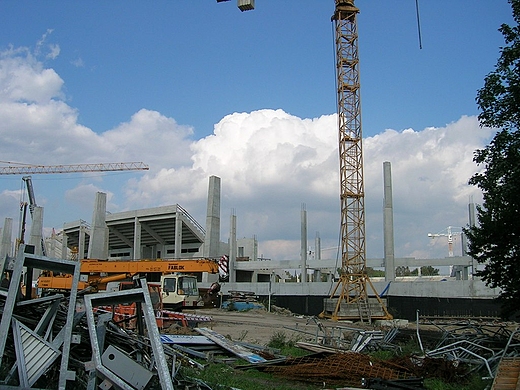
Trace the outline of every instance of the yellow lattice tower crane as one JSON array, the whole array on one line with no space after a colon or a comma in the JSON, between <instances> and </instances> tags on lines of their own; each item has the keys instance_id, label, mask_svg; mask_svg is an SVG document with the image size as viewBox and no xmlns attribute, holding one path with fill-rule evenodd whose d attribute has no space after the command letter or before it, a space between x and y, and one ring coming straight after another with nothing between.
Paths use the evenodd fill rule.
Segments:
<instances>
[{"instance_id":1,"label":"yellow lattice tower crane","mask_svg":"<svg viewBox=\"0 0 520 390\"><path fill-rule=\"evenodd\" d=\"M365 222L363 167L359 69L357 18L359 10L354 4L354 0L335 0L335 11L332 17L335 27L335 36L338 112L340 171L341 231L342 262L340 278L329 298L324 300L324 310L319 316L336 320L353 320L370 321L374 319L392 319L385 304L376 291L366 273ZM254 9L254 0L238 0L238 6L242 11ZM369 297L367 286L371 289L373 299ZM216 0L220 2L229 0Z\"/></svg>"},{"instance_id":2,"label":"yellow lattice tower crane","mask_svg":"<svg viewBox=\"0 0 520 390\"><path fill-rule=\"evenodd\" d=\"M388 319L392 318L368 277L366 273L365 222L363 164L359 66L357 20L358 9L352 0L335 0L335 11L332 17L335 29L336 69L337 81L340 172L341 230L341 265L340 278L329 298L324 300L324 310L319 316L336 320L360 320L369 322L373 319ZM372 291L373 299L369 299L368 285Z\"/></svg>"}]
</instances>

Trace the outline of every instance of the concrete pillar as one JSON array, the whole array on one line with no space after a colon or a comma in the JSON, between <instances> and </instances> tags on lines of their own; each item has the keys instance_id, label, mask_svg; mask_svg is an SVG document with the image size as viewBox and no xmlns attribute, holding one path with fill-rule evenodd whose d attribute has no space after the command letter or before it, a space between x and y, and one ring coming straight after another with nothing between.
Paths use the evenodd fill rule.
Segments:
<instances>
[{"instance_id":1,"label":"concrete pillar","mask_svg":"<svg viewBox=\"0 0 520 390\"><path fill-rule=\"evenodd\" d=\"M384 218L383 222L384 228L384 248L385 270L385 281L395 281L395 269L394 246L393 210L392 190L391 167L390 162L383 162L384 184Z\"/></svg>"},{"instance_id":2,"label":"concrete pillar","mask_svg":"<svg viewBox=\"0 0 520 390\"><path fill-rule=\"evenodd\" d=\"M54 230L53 228L52 233L50 239L48 240L47 255L48 257L53 258L57 258L56 253L56 235Z\"/></svg>"},{"instance_id":3,"label":"concrete pillar","mask_svg":"<svg viewBox=\"0 0 520 390\"><path fill-rule=\"evenodd\" d=\"M236 274L235 267L237 255L237 248L236 225L236 216L233 211L230 218L230 226L229 247L228 262L229 282L231 283L236 282Z\"/></svg>"},{"instance_id":4,"label":"concrete pillar","mask_svg":"<svg viewBox=\"0 0 520 390\"><path fill-rule=\"evenodd\" d=\"M470 228L475 226L476 224L475 211L475 204L474 204L472 199L471 199L468 205L469 220L469 224ZM472 257L471 264L471 279L474 279L474 276L476 271L475 266L474 260Z\"/></svg>"},{"instance_id":5,"label":"concrete pillar","mask_svg":"<svg viewBox=\"0 0 520 390\"><path fill-rule=\"evenodd\" d=\"M206 225L206 233L204 243L204 256L208 258L219 258L220 256L219 250L220 242L220 209L221 179L216 176L210 176L209 181L207 206ZM215 276L211 276L207 273L203 273L202 278L202 282L210 282L215 281Z\"/></svg>"},{"instance_id":6,"label":"concrete pillar","mask_svg":"<svg viewBox=\"0 0 520 390\"><path fill-rule=\"evenodd\" d=\"M82 260L84 258L85 248L85 241L86 229L84 225L80 222L79 230L79 234L78 253L78 260Z\"/></svg>"},{"instance_id":7,"label":"concrete pillar","mask_svg":"<svg viewBox=\"0 0 520 390\"><path fill-rule=\"evenodd\" d=\"M67 259L68 257L68 238L63 229L62 234L62 245L61 258L63 259Z\"/></svg>"},{"instance_id":8,"label":"concrete pillar","mask_svg":"<svg viewBox=\"0 0 520 390\"><path fill-rule=\"evenodd\" d=\"M219 258L220 228L220 207L221 185L221 179L216 176L210 176L209 181L208 196L206 222L206 232L204 246L204 256L211 258Z\"/></svg>"},{"instance_id":9,"label":"concrete pillar","mask_svg":"<svg viewBox=\"0 0 520 390\"><path fill-rule=\"evenodd\" d=\"M29 242L29 244L34 246L35 250L34 254L39 256L43 255L42 250L42 246L43 214L43 207L38 206L34 206L32 216L32 221Z\"/></svg>"},{"instance_id":10,"label":"concrete pillar","mask_svg":"<svg viewBox=\"0 0 520 390\"><path fill-rule=\"evenodd\" d=\"M258 261L258 241L256 235L254 235L253 238L253 261Z\"/></svg>"},{"instance_id":11,"label":"concrete pillar","mask_svg":"<svg viewBox=\"0 0 520 390\"><path fill-rule=\"evenodd\" d=\"M11 256L12 255L11 251L12 247L12 225L13 221L12 218L5 218L0 243L0 273L3 271L5 262L7 256ZM2 274L0 278L1 279Z\"/></svg>"},{"instance_id":12,"label":"concrete pillar","mask_svg":"<svg viewBox=\"0 0 520 390\"><path fill-rule=\"evenodd\" d=\"M91 224L90 238L87 255L88 259L99 259L103 260L108 258L108 243L107 239L108 229L105 218L106 214L106 193L98 192L96 194L94 207Z\"/></svg>"},{"instance_id":13,"label":"concrete pillar","mask_svg":"<svg viewBox=\"0 0 520 390\"><path fill-rule=\"evenodd\" d=\"M316 232L315 241L315 260L321 260L321 242L319 234L319 232ZM321 269L317 269L314 273L314 281L316 282L320 282L321 280Z\"/></svg>"},{"instance_id":14,"label":"concrete pillar","mask_svg":"<svg viewBox=\"0 0 520 390\"><path fill-rule=\"evenodd\" d=\"M175 223L175 231L174 254L174 258L179 260L182 256L182 231L183 221L184 215L183 217L182 211L181 213L177 207L177 209Z\"/></svg>"},{"instance_id":15,"label":"concrete pillar","mask_svg":"<svg viewBox=\"0 0 520 390\"><path fill-rule=\"evenodd\" d=\"M304 203L302 204L301 215L301 260L300 264L301 276L301 283L307 283L307 252L308 248L307 241L307 214Z\"/></svg>"},{"instance_id":16,"label":"concrete pillar","mask_svg":"<svg viewBox=\"0 0 520 390\"><path fill-rule=\"evenodd\" d=\"M142 229L141 224L138 218L139 217L135 217L134 222L134 232L133 253L133 259L137 260L142 258L141 249L141 239Z\"/></svg>"}]
</instances>

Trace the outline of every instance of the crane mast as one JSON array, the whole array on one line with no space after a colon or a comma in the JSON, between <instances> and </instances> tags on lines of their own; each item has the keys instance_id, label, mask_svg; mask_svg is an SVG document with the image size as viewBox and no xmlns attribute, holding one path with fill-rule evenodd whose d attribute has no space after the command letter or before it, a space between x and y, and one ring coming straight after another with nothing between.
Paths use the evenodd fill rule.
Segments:
<instances>
[{"instance_id":1,"label":"crane mast","mask_svg":"<svg viewBox=\"0 0 520 390\"><path fill-rule=\"evenodd\" d=\"M337 84L337 106L339 138L340 181L342 263L340 273L340 278L329 298L324 300L324 310L319 316L336 320L343 319L355 320L392 319L384 303L375 290L366 273L365 224L363 165L359 65L357 21L359 10L354 4L354 0L335 0L335 11L332 17L335 29L336 68ZM367 285L371 287L376 302L370 299L367 292ZM239 9L242 3L253 3L253 0L239 0ZM220 2L229 0L216 0Z\"/></svg>"},{"instance_id":2,"label":"crane mast","mask_svg":"<svg viewBox=\"0 0 520 390\"><path fill-rule=\"evenodd\" d=\"M373 318L391 318L378 294L373 287L366 273L365 222L363 167L359 65L357 21L359 10L354 4L354 0L335 0L335 11L332 17L335 29L336 68L337 82L340 176L341 230L341 265L340 278L329 299L325 300L322 316L334 319L365 319L369 321ZM369 303L367 284L373 289L378 303L375 311Z\"/></svg>"}]
</instances>

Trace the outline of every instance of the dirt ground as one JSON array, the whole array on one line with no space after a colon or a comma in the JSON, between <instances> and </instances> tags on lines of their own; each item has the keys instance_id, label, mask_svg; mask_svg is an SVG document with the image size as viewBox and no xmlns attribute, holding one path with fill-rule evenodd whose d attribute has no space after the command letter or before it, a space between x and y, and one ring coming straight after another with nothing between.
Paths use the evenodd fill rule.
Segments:
<instances>
[{"instance_id":1,"label":"dirt ground","mask_svg":"<svg viewBox=\"0 0 520 390\"><path fill-rule=\"evenodd\" d=\"M245 342L264 346L267 345L274 335L281 332L285 333L287 339L300 341L317 342L317 337L324 336L323 328L331 332L333 327L339 326L338 322L307 316L295 315L284 309L280 309L274 308L271 313L264 310L253 310L245 312L231 311L220 309L200 309L193 313L211 317L212 321L208 323L199 323L199 327L207 327L220 334L233 340ZM341 326L354 327L352 324L342 323Z\"/></svg>"}]
</instances>

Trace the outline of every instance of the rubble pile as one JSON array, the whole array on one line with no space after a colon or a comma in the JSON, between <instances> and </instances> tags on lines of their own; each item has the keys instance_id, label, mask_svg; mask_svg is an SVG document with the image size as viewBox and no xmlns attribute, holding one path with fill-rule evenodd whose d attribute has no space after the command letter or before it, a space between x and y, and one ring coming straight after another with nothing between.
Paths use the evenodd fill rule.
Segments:
<instances>
[{"instance_id":1,"label":"rubble pile","mask_svg":"<svg viewBox=\"0 0 520 390\"><path fill-rule=\"evenodd\" d=\"M387 380L407 379L412 377L412 374L395 366L391 367L381 362L372 361L368 355L352 352L345 352L347 353L321 354L299 358L291 359L281 365L266 367L264 371L274 373L289 378L297 380L303 380L320 383L355 386L359 386L364 378L379 378Z\"/></svg>"},{"instance_id":2,"label":"rubble pile","mask_svg":"<svg viewBox=\"0 0 520 390\"><path fill-rule=\"evenodd\" d=\"M388 327L384 329L338 326L324 326L317 318L310 318L316 325L315 333L296 328L290 330L314 336L314 342L297 342L297 346L308 350L308 356L293 358L280 355L279 351L227 338L207 327L199 327L200 323L207 322L208 317L178 313L178 323L160 328L165 322L155 314L146 279L140 279L135 288L116 292L102 292L87 294L74 288L67 295L56 293L41 297L33 297L30 290L21 295L23 269L47 269L72 275L73 288L79 279L78 262L53 259L21 252L9 274L10 283L4 283L0 289L0 388L85 389L109 388L122 389L211 389L208 385L196 382L190 383L178 373L183 366L201 369L214 362L230 364L239 369L240 362L247 362L247 366L293 380L331 385L373 388L422 388L422 379L432 377L441 378L450 383L457 383L473 373L496 380L518 381L520 374L520 330L510 324L467 321L448 323L429 323L429 332ZM402 356L401 340L412 340L421 347L421 354ZM115 318L111 308L130 303L136 307L135 315ZM373 357L376 351L390 351L395 357L384 361ZM422 343L421 335L427 335L429 342Z\"/></svg>"}]
</instances>

